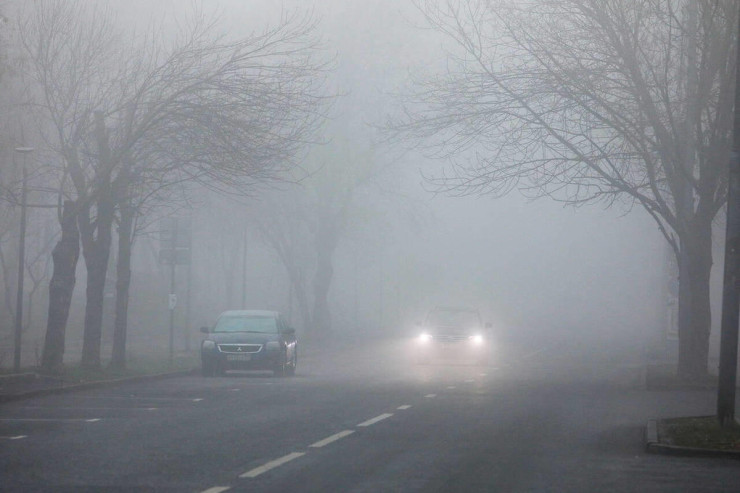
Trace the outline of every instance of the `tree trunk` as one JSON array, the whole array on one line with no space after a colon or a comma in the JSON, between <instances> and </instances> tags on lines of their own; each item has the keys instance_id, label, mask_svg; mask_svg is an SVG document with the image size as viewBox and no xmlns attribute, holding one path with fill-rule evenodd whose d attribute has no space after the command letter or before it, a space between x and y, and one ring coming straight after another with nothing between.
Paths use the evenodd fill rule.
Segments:
<instances>
[{"instance_id":1,"label":"tree trunk","mask_svg":"<svg viewBox=\"0 0 740 493\"><path fill-rule=\"evenodd\" d=\"M86 225L80 230L87 230L87 234L83 233L83 255L87 271L87 279L86 302L82 356L81 363L82 368L95 369L100 368L101 360L100 356L101 348L104 291L112 239L111 235L114 207L112 201L106 197L101 197L98 201L98 212L96 220L97 238L92 238L90 221L89 217L85 217Z\"/></svg>"},{"instance_id":2,"label":"tree trunk","mask_svg":"<svg viewBox=\"0 0 740 493\"><path fill-rule=\"evenodd\" d=\"M115 207L114 190L111 183L113 167L109 145L109 139L102 111L95 111L95 136L98 149L97 166L95 177L95 194L96 216L93 223L90 203L86 204L84 210L78 216L82 245L82 251L87 271L87 282L83 348L81 363L82 368L100 369L100 360L104 295L104 291L110 253Z\"/></svg>"},{"instance_id":3,"label":"tree trunk","mask_svg":"<svg viewBox=\"0 0 740 493\"><path fill-rule=\"evenodd\" d=\"M311 329L318 338L321 338L331 334L331 315L328 300L328 295L333 277L333 269L332 258L337 242L336 234L329 228L319 228L319 233L316 238L317 252L317 261L316 272L314 278L314 302Z\"/></svg>"},{"instance_id":4,"label":"tree trunk","mask_svg":"<svg viewBox=\"0 0 740 493\"><path fill-rule=\"evenodd\" d=\"M711 221L697 221L693 225L691 236L681 243L681 257L679 263L679 331L678 376L684 380L696 381L706 377L708 372L709 337L711 328L710 287L710 276L712 264L711 235Z\"/></svg>"},{"instance_id":5,"label":"tree trunk","mask_svg":"<svg viewBox=\"0 0 740 493\"><path fill-rule=\"evenodd\" d=\"M121 218L118 233L118 249L115 315L112 355L110 366L117 369L124 369L126 365L127 314L128 308L131 273L132 234L134 210L129 206L121 206Z\"/></svg>"},{"instance_id":6,"label":"tree trunk","mask_svg":"<svg viewBox=\"0 0 740 493\"><path fill-rule=\"evenodd\" d=\"M76 203L72 201L64 201L61 224L62 236L52 252L53 266L53 272L49 287L49 302L47 326L42 356L42 368L45 373L55 374L60 372L63 366L66 327L73 293L76 281L75 273L80 251L80 237L76 215Z\"/></svg>"},{"instance_id":7,"label":"tree trunk","mask_svg":"<svg viewBox=\"0 0 740 493\"><path fill-rule=\"evenodd\" d=\"M310 332L311 328L311 319L308 299L303 278L302 273L299 273L300 278L295 278L299 281L291 282L293 291L295 295L301 319L304 329Z\"/></svg>"}]
</instances>

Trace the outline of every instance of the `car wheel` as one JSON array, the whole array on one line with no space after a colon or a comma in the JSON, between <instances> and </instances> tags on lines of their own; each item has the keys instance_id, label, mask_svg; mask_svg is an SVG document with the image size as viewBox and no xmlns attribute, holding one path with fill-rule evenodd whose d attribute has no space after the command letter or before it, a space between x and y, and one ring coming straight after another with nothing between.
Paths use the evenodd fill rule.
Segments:
<instances>
[{"instance_id":1,"label":"car wheel","mask_svg":"<svg viewBox=\"0 0 740 493\"><path fill-rule=\"evenodd\" d=\"M273 375L276 377L282 377L286 375L287 371L287 356L284 351L273 370Z\"/></svg>"},{"instance_id":2,"label":"car wheel","mask_svg":"<svg viewBox=\"0 0 740 493\"><path fill-rule=\"evenodd\" d=\"M297 349L295 349L292 357L291 362L288 366L287 370L287 374L290 376L294 376L296 372L297 364Z\"/></svg>"},{"instance_id":3,"label":"car wheel","mask_svg":"<svg viewBox=\"0 0 740 493\"><path fill-rule=\"evenodd\" d=\"M202 376L207 377L213 377L214 375L214 369L213 364L203 360L202 363Z\"/></svg>"}]
</instances>

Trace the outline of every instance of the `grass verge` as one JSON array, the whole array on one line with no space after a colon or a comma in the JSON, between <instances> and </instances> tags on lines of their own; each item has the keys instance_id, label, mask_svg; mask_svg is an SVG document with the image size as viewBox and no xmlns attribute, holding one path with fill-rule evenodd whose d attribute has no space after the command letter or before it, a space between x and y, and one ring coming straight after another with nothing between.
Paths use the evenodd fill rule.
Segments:
<instances>
[{"instance_id":1,"label":"grass verge","mask_svg":"<svg viewBox=\"0 0 740 493\"><path fill-rule=\"evenodd\" d=\"M740 451L740 425L736 424L723 430L720 426L715 416L704 416L700 417L690 417L667 419L661 419L659 423L659 434L662 442L671 445L703 449L730 451Z\"/></svg>"}]
</instances>

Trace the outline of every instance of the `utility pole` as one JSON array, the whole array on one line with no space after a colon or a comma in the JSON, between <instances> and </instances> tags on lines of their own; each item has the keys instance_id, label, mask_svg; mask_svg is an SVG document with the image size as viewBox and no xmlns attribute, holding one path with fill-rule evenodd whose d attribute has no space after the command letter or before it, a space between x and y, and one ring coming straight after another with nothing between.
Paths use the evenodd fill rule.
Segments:
<instances>
[{"instance_id":1,"label":"utility pole","mask_svg":"<svg viewBox=\"0 0 740 493\"><path fill-rule=\"evenodd\" d=\"M21 205L20 233L19 244L17 290L14 341L14 372L20 372L21 362L22 333L23 317L22 319L23 309L25 262L25 245L26 225L27 203L27 178L26 155L34 150L32 147L19 147L14 150L23 154Z\"/></svg>"},{"instance_id":2,"label":"utility pole","mask_svg":"<svg viewBox=\"0 0 740 493\"><path fill-rule=\"evenodd\" d=\"M174 354L174 317L176 304L175 279L177 255L178 218L173 218L172 245L172 257L170 265L170 283L169 306L169 362L172 366Z\"/></svg>"},{"instance_id":3,"label":"utility pole","mask_svg":"<svg viewBox=\"0 0 740 493\"><path fill-rule=\"evenodd\" d=\"M720 352L719 379L718 385L717 416L721 426L725 428L735 424L735 405L738 341L738 330L740 303L739 295L740 283L740 119L740 9L738 15L736 50L736 78L734 110L733 143L729 164L727 217L725 247L725 257Z\"/></svg>"}]
</instances>

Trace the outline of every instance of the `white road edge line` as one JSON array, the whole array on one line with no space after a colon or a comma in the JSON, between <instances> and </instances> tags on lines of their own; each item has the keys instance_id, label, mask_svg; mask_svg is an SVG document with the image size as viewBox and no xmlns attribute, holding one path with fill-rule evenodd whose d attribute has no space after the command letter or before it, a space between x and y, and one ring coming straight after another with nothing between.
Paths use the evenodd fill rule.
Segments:
<instances>
[{"instance_id":1,"label":"white road edge line","mask_svg":"<svg viewBox=\"0 0 740 493\"><path fill-rule=\"evenodd\" d=\"M402 405L397 408L399 410L406 410L411 408L413 406L409 405Z\"/></svg>"},{"instance_id":2,"label":"white road edge line","mask_svg":"<svg viewBox=\"0 0 740 493\"><path fill-rule=\"evenodd\" d=\"M244 473L239 476L241 478L253 478L258 476L272 469L280 466L288 462L305 455L305 453L301 452L294 452L285 456L267 463Z\"/></svg>"},{"instance_id":3,"label":"white road edge line","mask_svg":"<svg viewBox=\"0 0 740 493\"><path fill-rule=\"evenodd\" d=\"M357 425L359 427L367 427L372 425L378 422L393 416L393 414L391 413L384 413L382 414L377 416L373 418L363 422Z\"/></svg>"},{"instance_id":4,"label":"white road edge line","mask_svg":"<svg viewBox=\"0 0 740 493\"><path fill-rule=\"evenodd\" d=\"M215 486L201 492L202 493L221 493L223 492L231 489L231 487L219 486Z\"/></svg>"},{"instance_id":5,"label":"white road edge line","mask_svg":"<svg viewBox=\"0 0 740 493\"><path fill-rule=\"evenodd\" d=\"M316 442L308 446L314 448L320 448L325 446L338 440L354 433L354 430L344 430L340 432L330 436L322 440Z\"/></svg>"},{"instance_id":6,"label":"white road edge line","mask_svg":"<svg viewBox=\"0 0 740 493\"><path fill-rule=\"evenodd\" d=\"M89 419L79 418L0 418L0 422L96 422L102 420L99 418Z\"/></svg>"},{"instance_id":7,"label":"white road edge line","mask_svg":"<svg viewBox=\"0 0 740 493\"><path fill-rule=\"evenodd\" d=\"M52 406L23 406L16 409L33 410L66 410L89 411L116 411L120 410L131 411L153 411L159 409L155 407L86 407L64 406L60 406L56 407Z\"/></svg>"},{"instance_id":8,"label":"white road edge line","mask_svg":"<svg viewBox=\"0 0 740 493\"><path fill-rule=\"evenodd\" d=\"M432 398L436 397L436 394L435 394L431 393L433 394L428 394L423 397L427 398Z\"/></svg>"}]
</instances>

